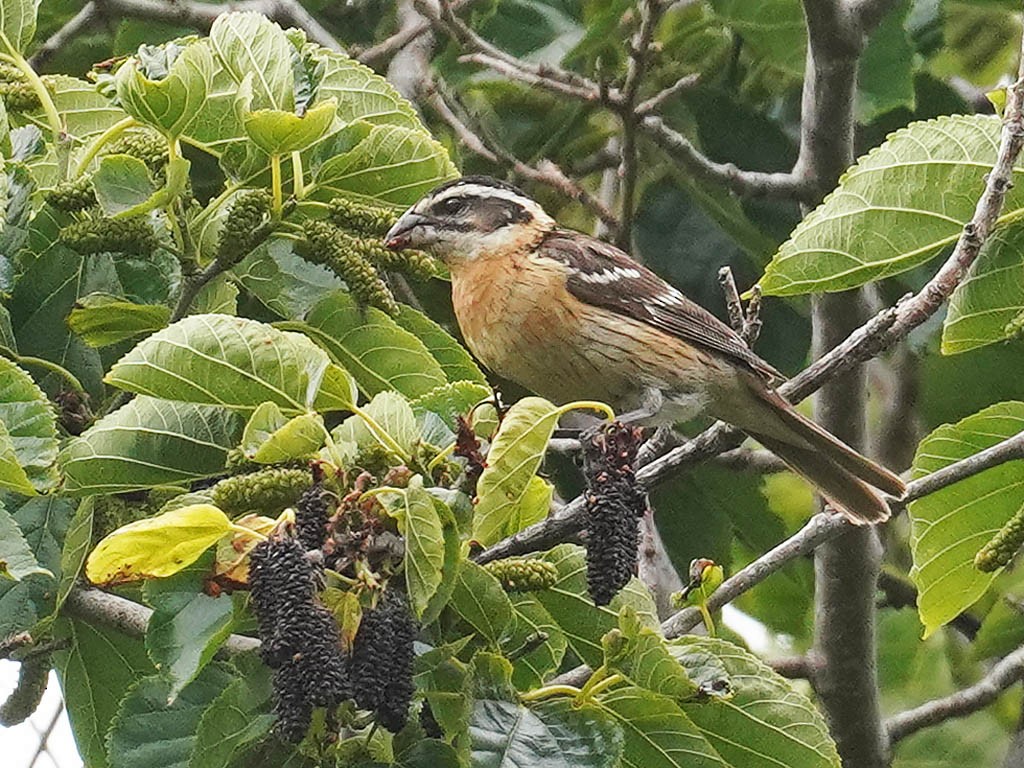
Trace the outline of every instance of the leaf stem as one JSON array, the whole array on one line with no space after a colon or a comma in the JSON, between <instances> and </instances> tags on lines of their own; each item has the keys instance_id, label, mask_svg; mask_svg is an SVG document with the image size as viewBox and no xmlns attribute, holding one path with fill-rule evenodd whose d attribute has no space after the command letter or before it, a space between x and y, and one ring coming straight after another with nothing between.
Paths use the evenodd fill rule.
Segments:
<instances>
[{"instance_id":1,"label":"leaf stem","mask_svg":"<svg viewBox=\"0 0 1024 768\"><path fill-rule=\"evenodd\" d=\"M253 529L243 526L231 523L228 529L237 534L241 534L251 538L255 538L261 541L266 541L268 537L265 535Z\"/></svg>"},{"instance_id":2,"label":"leaf stem","mask_svg":"<svg viewBox=\"0 0 1024 768\"><path fill-rule=\"evenodd\" d=\"M301 200L305 193L304 180L303 176L304 172L302 160L300 152L296 151L291 153L291 157L293 173L293 194L297 200Z\"/></svg>"},{"instance_id":3,"label":"leaf stem","mask_svg":"<svg viewBox=\"0 0 1024 768\"><path fill-rule=\"evenodd\" d=\"M78 378L65 368L54 362L38 357L20 355L8 347L0 345L0 355L9 359L20 365L40 368L56 375L65 380L76 392L85 394L86 390Z\"/></svg>"},{"instance_id":4,"label":"leaf stem","mask_svg":"<svg viewBox=\"0 0 1024 768\"><path fill-rule=\"evenodd\" d=\"M352 405L352 412L362 418L373 435L378 442L397 456L407 463L411 462L412 458L384 429L378 422L363 409L356 405Z\"/></svg>"},{"instance_id":5,"label":"leaf stem","mask_svg":"<svg viewBox=\"0 0 1024 768\"><path fill-rule=\"evenodd\" d=\"M602 413L608 421L613 421L616 417L613 409L607 404L597 401L576 401L567 404L558 409L559 416L573 410L593 410Z\"/></svg>"},{"instance_id":6,"label":"leaf stem","mask_svg":"<svg viewBox=\"0 0 1024 768\"><path fill-rule=\"evenodd\" d=\"M281 156L275 154L270 157L272 174L273 214L275 219L280 219L283 207L283 200Z\"/></svg>"},{"instance_id":7,"label":"leaf stem","mask_svg":"<svg viewBox=\"0 0 1024 768\"><path fill-rule=\"evenodd\" d=\"M578 697L582 692L580 689L570 685L565 685L557 684L542 687L538 689L520 694L520 699L525 702L537 701L555 696L559 696Z\"/></svg>"},{"instance_id":8,"label":"leaf stem","mask_svg":"<svg viewBox=\"0 0 1024 768\"><path fill-rule=\"evenodd\" d=\"M125 117L107 129L94 140L85 154L77 164L73 178L81 176L103 148L108 144L121 136L127 130L140 124L133 117Z\"/></svg>"},{"instance_id":9,"label":"leaf stem","mask_svg":"<svg viewBox=\"0 0 1024 768\"><path fill-rule=\"evenodd\" d=\"M9 53L5 57L24 74L29 83L39 98L43 110L45 114L55 142L60 142L64 132L64 126L50 93L41 79L25 58L21 54L11 43L5 33L0 32L0 41Z\"/></svg>"},{"instance_id":10,"label":"leaf stem","mask_svg":"<svg viewBox=\"0 0 1024 768\"><path fill-rule=\"evenodd\" d=\"M437 466L451 455L457 449L457 442L453 441L433 458L428 464L426 468L429 473L433 471Z\"/></svg>"}]
</instances>

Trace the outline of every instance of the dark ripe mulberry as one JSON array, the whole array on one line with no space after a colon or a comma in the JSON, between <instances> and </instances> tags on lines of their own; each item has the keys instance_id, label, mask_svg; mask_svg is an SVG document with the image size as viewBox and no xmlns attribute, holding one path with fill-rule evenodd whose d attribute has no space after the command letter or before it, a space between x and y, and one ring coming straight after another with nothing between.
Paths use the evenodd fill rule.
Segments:
<instances>
[{"instance_id":1,"label":"dark ripe mulberry","mask_svg":"<svg viewBox=\"0 0 1024 768\"><path fill-rule=\"evenodd\" d=\"M485 569L498 579L505 591L510 592L521 592L548 589L558 581L559 574L557 568L551 563L539 559L521 558L510 558L491 562L485 565Z\"/></svg>"},{"instance_id":2,"label":"dark ripe mulberry","mask_svg":"<svg viewBox=\"0 0 1024 768\"><path fill-rule=\"evenodd\" d=\"M414 689L413 678L414 644L417 629L405 596L396 589L387 589L375 609L365 611L353 645L351 672L353 694L356 704L361 708L374 711L381 726L394 733L400 731L406 723Z\"/></svg>"},{"instance_id":3,"label":"dark ripe mulberry","mask_svg":"<svg viewBox=\"0 0 1024 768\"><path fill-rule=\"evenodd\" d=\"M276 730L285 741L299 742L307 730L314 707L336 707L351 694L346 659L341 650L339 629L333 615L316 600L313 569L300 542L288 536L274 535L256 546L250 556L250 585L253 609L258 622L263 661L273 668L274 707L277 718Z\"/></svg>"},{"instance_id":4,"label":"dark ripe mulberry","mask_svg":"<svg viewBox=\"0 0 1024 768\"><path fill-rule=\"evenodd\" d=\"M43 193L44 200L56 209L67 212L78 212L95 206L97 202L91 176L82 176L77 179L59 184L55 187Z\"/></svg>"},{"instance_id":5,"label":"dark ripe mulberry","mask_svg":"<svg viewBox=\"0 0 1024 768\"><path fill-rule=\"evenodd\" d=\"M328 520L332 512L331 505L333 495L323 487L322 483L316 483L302 494L296 505L296 513L295 517L297 538L307 550L321 549L324 545L326 537Z\"/></svg>"},{"instance_id":6,"label":"dark ripe mulberry","mask_svg":"<svg viewBox=\"0 0 1024 768\"><path fill-rule=\"evenodd\" d=\"M232 204L219 235L216 256L217 263L230 267L238 263L263 242L271 233L275 225L271 215L272 197L266 190L252 190L240 194Z\"/></svg>"},{"instance_id":7,"label":"dark ripe mulberry","mask_svg":"<svg viewBox=\"0 0 1024 768\"><path fill-rule=\"evenodd\" d=\"M141 256L149 256L157 249L159 242L147 216L134 216L120 219L112 218L90 219L70 224L62 229L59 236L60 242L77 252L86 255L107 252L116 252Z\"/></svg>"},{"instance_id":8,"label":"dark ripe mulberry","mask_svg":"<svg viewBox=\"0 0 1024 768\"><path fill-rule=\"evenodd\" d=\"M303 493L313 482L309 469L287 468L269 468L246 474L236 475L225 478L214 485L210 491L213 503L229 515L256 512L274 517L287 507L295 505Z\"/></svg>"},{"instance_id":9,"label":"dark ripe mulberry","mask_svg":"<svg viewBox=\"0 0 1024 768\"><path fill-rule=\"evenodd\" d=\"M991 572L1009 564L1024 542L1024 509L1015 515L996 533L994 537L979 550L975 557L975 567L981 572Z\"/></svg>"},{"instance_id":10,"label":"dark ripe mulberry","mask_svg":"<svg viewBox=\"0 0 1024 768\"><path fill-rule=\"evenodd\" d=\"M587 544L587 572L588 590L596 605L607 605L636 572L639 538L639 520L646 508L646 497L635 481L633 466L640 439L639 429L612 424L600 428L583 439L584 457L584 473L587 485L586 498Z\"/></svg>"},{"instance_id":11,"label":"dark ripe mulberry","mask_svg":"<svg viewBox=\"0 0 1024 768\"><path fill-rule=\"evenodd\" d=\"M326 266L344 280L351 294L362 303L376 307L390 314L397 313L398 307L389 289L373 266L353 244L353 238L326 221L309 219L304 224L305 242L300 249L301 255L309 261Z\"/></svg>"},{"instance_id":12,"label":"dark ripe mulberry","mask_svg":"<svg viewBox=\"0 0 1024 768\"><path fill-rule=\"evenodd\" d=\"M419 720L425 734L428 738L437 739L444 739L444 732L437 720L428 701L423 701L422 705L419 712Z\"/></svg>"}]
</instances>

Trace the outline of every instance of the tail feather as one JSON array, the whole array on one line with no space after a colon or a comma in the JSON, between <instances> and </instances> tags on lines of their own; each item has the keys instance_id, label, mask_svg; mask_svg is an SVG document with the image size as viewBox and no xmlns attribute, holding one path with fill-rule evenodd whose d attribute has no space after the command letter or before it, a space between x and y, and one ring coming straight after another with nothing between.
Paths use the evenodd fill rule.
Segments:
<instances>
[{"instance_id":1,"label":"tail feather","mask_svg":"<svg viewBox=\"0 0 1024 768\"><path fill-rule=\"evenodd\" d=\"M870 524L884 521L890 517L889 506L882 494L843 467L831 461L830 457L817 450L801 447L766 436L754 434L755 438L780 458L796 472L815 486L831 505L847 515L850 520L858 524Z\"/></svg>"},{"instance_id":2,"label":"tail feather","mask_svg":"<svg viewBox=\"0 0 1024 768\"><path fill-rule=\"evenodd\" d=\"M789 402L773 391L765 391L762 396L788 428L792 432L810 447L825 454L830 462L840 466L864 482L896 497L902 496L906 489L905 483L897 475L855 451L819 425L801 415Z\"/></svg>"}]
</instances>

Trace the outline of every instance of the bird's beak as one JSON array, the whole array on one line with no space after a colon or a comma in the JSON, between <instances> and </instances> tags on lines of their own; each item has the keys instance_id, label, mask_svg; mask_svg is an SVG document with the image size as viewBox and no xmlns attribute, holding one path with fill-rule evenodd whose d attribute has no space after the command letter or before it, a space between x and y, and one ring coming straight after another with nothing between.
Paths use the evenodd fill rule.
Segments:
<instances>
[{"instance_id":1,"label":"bird's beak","mask_svg":"<svg viewBox=\"0 0 1024 768\"><path fill-rule=\"evenodd\" d=\"M433 241L433 218L417 213L410 209L404 213L385 235L385 246L392 250L401 250L412 247L422 247L430 245Z\"/></svg>"}]
</instances>

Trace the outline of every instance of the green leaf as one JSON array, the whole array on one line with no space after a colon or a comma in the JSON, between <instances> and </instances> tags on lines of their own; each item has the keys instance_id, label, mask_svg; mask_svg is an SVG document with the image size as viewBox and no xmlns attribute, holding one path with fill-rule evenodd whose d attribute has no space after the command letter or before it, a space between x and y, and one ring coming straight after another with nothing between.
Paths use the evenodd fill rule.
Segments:
<instances>
[{"instance_id":1,"label":"green leaf","mask_svg":"<svg viewBox=\"0 0 1024 768\"><path fill-rule=\"evenodd\" d=\"M927 636L971 605L983 595L1000 571L985 574L974 567L974 556L1024 504L1024 485L1021 481L1024 461L1011 461L989 469L912 502L908 508L911 524L911 546L913 565L910 575L918 589L918 611ZM1024 402L1005 402L994 405L955 424L942 425L925 438L918 447L913 464L913 478L919 478L981 451L1024 430Z\"/></svg>"},{"instance_id":2,"label":"green leaf","mask_svg":"<svg viewBox=\"0 0 1024 768\"><path fill-rule=\"evenodd\" d=\"M622 734L612 721L591 704L575 709L569 701L553 701L528 709L511 701L479 698L475 703L470 723L471 754L470 763L476 768L502 768L506 766L530 766L534 768L613 768L618 765L622 752Z\"/></svg>"},{"instance_id":3,"label":"green leaf","mask_svg":"<svg viewBox=\"0 0 1024 768\"><path fill-rule=\"evenodd\" d=\"M536 522L535 510L524 503L533 478L540 465L549 440L563 411L546 400L536 397L527 397L514 404L502 421L498 433L493 439L487 459L487 467L482 474L477 485L478 502L476 506L472 539L485 547L519 531L531 522Z\"/></svg>"},{"instance_id":4,"label":"green leaf","mask_svg":"<svg viewBox=\"0 0 1024 768\"><path fill-rule=\"evenodd\" d=\"M1006 595L999 599L985 617L971 647L971 656L976 659L1001 658L1019 647L1024 641L1024 606L1017 597Z\"/></svg>"},{"instance_id":5,"label":"green leaf","mask_svg":"<svg viewBox=\"0 0 1024 768\"><path fill-rule=\"evenodd\" d=\"M234 754L247 745L260 741L266 736L274 722L274 716L265 712L270 693L265 673L260 681L254 681L250 675L233 680L213 702L202 716L196 731L195 744L188 764L189 768L224 768Z\"/></svg>"},{"instance_id":6,"label":"green leaf","mask_svg":"<svg viewBox=\"0 0 1024 768\"><path fill-rule=\"evenodd\" d=\"M253 109L272 109L293 112L294 108L292 61L292 46L279 26L257 12L222 13L214 22L210 30L210 46L218 62L237 85L250 76Z\"/></svg>"},{"instance_id":7,"label":"green leaf","mask_svg":"<svg viewBox=\"0 0 1024 768\"><path fill-rule=\"evenodd\" d=\"M108 747L111 768L187 768L196 739L196 731L204 714L222 691L236 679L229 666L221 664L211 664L169 704L171 682L159 676L146 677L134 684L122 701L108 737Z\"/></svg>"},{"instance_id":8,"label":"green leaf","mask_svg":"<svg viewBox=\"0 0 1024 768\"><path fill-rule=\"evenodd\" d=\"M335 98L338 104L338 116L341 121L348 123L364 120L374 124L387 124L420 131L424 130L411 104L401 96L389 82L368 67L340 53L320 48L315 53L324 63L324 73L318 89L318 99Z\"/></svg>"},{"instance_id":9,"label":"green leaf","mask_svg":"<svg viewBox=\"0 0 1024 768\"><path fill-rule=\"evenodd\" d=\"M3 35L6 43L13 47L13 52L22 53L32 41L35 35L39 0L3 0L0 4L0 31Z\"/></svg>"},{"instance_id":10,"label":"green leaf","mask_svg":"<svg viewBox=\"0 0 1024 768\"><path fill-rule=\"evenodd\" d=\"M191 566L167 578L148 581L144 587L146 602L155 610L149 621L145 639L146 650L158 670L171 683L167 703L172 704L185 686L189 684L212 659L222 642L230 635L233 628L234 604L228 595L212 597L203 592L205 577L209 575L213 556L202 558Z\"/></svg>"},{"instance_id":11,"label":"green leaf","mask_svg":"<svg viewBox=\"0 0 1024 768\"><path fill-rule=\"evenodd\" d=\"M347 195L359 195L398 205L411 205L441 183L458 175L444 148L424 131L390 125L378 125L373 128L367 137L349 151L331 158L318 169L315 175L315 187L310 193L312 198L327 201L335 197Z\"/></svg>"},{"instance_id":12,"label":"green leaf","mask_svg":"<svg viewBox=\"0 0 1024 768\"><path fill-rule=\"evenodd\" d=\"M806 34L802 8L799 0L713 0L712 5L715 11L760 57L795 78L803 79L806 54Z\"/></svg>"},{"instance_id":13,"label":"green leaf","mask_svg":"<svg viewBox=\"0 0 1024 768\"><path fill-rule=\"evenodd\" d=\"M143 335L147 335L166 327L170 316L170 308L161 304L139 304L104 293L93 293L81 298L68 315L67 323L71 330L90 346L98 348L108 346Z\"/></svg>"},{"instance_id":14,"label":"green leaf","mask_svg":"<svg viewBox=\"0 0 1024 768\"><path fill-rule=\"evenodd\" d=\"M166 77L156 80L146 77L137 58L131 58L118 69L114 77L118 100L126 112L139 121L151 126L171 137L176 138L186 131L203 107L212 84L212 77L215 67L209 45L204 40L187 45L175 59Z\"/></svg>"},{"instance_id":15,"label":"green leaf","mask_svg":"<svg viewBox=\"0 0 1024 768\"><path fill-rule=\"evenodd\" d=\"M531 593L558 623L568 642L569 648L585 663L596 669L602 663L604 655L600 639L610 630L617 627L619 611L627 605L635 609L643 625L656 630L659 626L655 607L647 588L633 578L608 606L598 607L592 603L587 593L585 552L579 547L566 543L544 553L541 558L555 565L559 572L559 579L551 588Z\"/></svg>"},{"instance_id":16,"label":"green leaf","mask_svg":"<svg viewBox=\"0 0 1024 768\"><path fill-rule=\"evenodd\" d=\"M250 418L243 433L241 447L247 457L256 463L273 464L303 458L317 452L324 443L325 429L322 416L317 413L306 413L289 419L283 415L277 405L271 402L266 402L257 407Z\"/></svg>"},{"instance_id":17,"label":"green leaf","mask_svg":"<svg viewBox=\"0 0 1024 768\"><path fill-rule=\"evenodd\" d=\"M416 688L430 704L434 716L446 734L460 734L466 731L472 706L471 682L465 664L457 659L456 655L465 647L469 638L462 641L433 648L417 656L414 662L414 682Z\"/></svg>"},{"instance_id":18,"label":"green leaf","mask_svg":"<svg viewBox=\"0 0 1024 768\"><path fill-rule=\"evenodd\" d=\"M671 654L664 637L659 631L643 625L633 609L627 607L619 615L619 627L610 631L602 641L605 651L605 665L619 673L633 685L681 701L691 698L697 691L697 685L690 679L685 670Z\"/></svg>"},{"instance_id":19,"label":"green leaf","mask_svg":"<svg viewBox=\"0 0 1024 768\"><path fill-rule=\"evenodd\" d=\"M391 391L379 392L367 405L361 408L361 414L356 414L348 418L332 431L332 436L339 441L356 445L359 449L382 445L376 431L369 426L362 415L367 416L388 435L397 446L407 453L412 451L419 438L419 427L409 402L399 393Z\"/></svg>"},{"instance_id":20,"label":"green leaf","mask_svg":"<svg viewBox=\"0 0 1024 768\"><path fill-rule=\"evenodd\" d=\"M446 383L447 379L440 365L432 356L421 340L395 322L387 313L373 307L360 307L348 293L335 292L318 302L307 315L304 324L287 324L289 328L307 333L326 349L336 362L350 372L364 393L371 397L382 391L393 389L410 398L418 397Z\"/></svg>"},{"instance_id":21,"label":"green leaf","mask_svg":"<svg viewBox=\"0 0 1024 768\"><path fill-rule=\"evenodd\" d=\"M4 424L0 420L0 488L9 490L26 495L34 495L36 491L23 468L19 464L12 440Z\"/></svg>"},{"instance_id":22,"label":"green leaf","mask_svg":"<svg viewBox=\"0 0 1024 768\"><path fill-rule=\"evenodd\" d=\"M325 267L308 262L293 252L294 241L283 237L271 237L267 242L257 248L237 266L233 269L231 273L241 286L272 312L281 317L290 318L301 316L322 299L325 294L345 289L344 283Z\"/></svg>"},{"instance_id":23,"label":"green leaf","mask_svg":"<svg viewBox=\"0 0 1024 768\"><path fill-rule=\"evenodd\" d=\"M456 582L455 578L463 560L461 539L456 518L449 506L433 495L436 510L443 526L444 548L444 556L441 569L442 573L440 585L434 593L420 617L421 624L426 625L435 621L449 601Z\"/></svg>"},{"instance_id":24,"label":"green leaf","mask_svg":"<svg viewBox=\"0 0 1024 768\"><path fill-rule=\"evenodd\" d=\"M222 511L213 505L200 503L172 509L150 518L142 519L119 528L105 537L95 548L86 561L86 576L94 584L122 583L140 579L172 576L193 563L210 547L231 530L231 522Z\"/></svg>"},{"instance_id":25,"label":"green leaf","mask_svg":"<svg viewBox=\"0 0 1024 768\"><path fill-rule=\"evenodd\" d=\"M92 537L94 517L94 499L86 498L80 502L71 520L63 541L60 558L60 570L58 586L52 613L41 621L33 631L38 636L49 629L50 624L60 615L60 611L71 591L77 582L92 543Z\"/></svg>"},{"instance_id":26,"label":"green leaf","mask_svg":"<svg viewBox=\"0 0 1024 768\"><path fill-rule=\"evenodd\" d=\"M455 587L451 595L450 607L493 646L497 646L506 629L514 619L512 604L497 579L482 567L468 560L462 562L455 578Z\"/></svg>"},{"instance_id":27,"label":"green leaf","mask_svg":"<svg viewBox=\"0 0 1024 768\"><path fill-rule=\"evenodd\" d=\"M626 686L601 694L596 704L619 725L624 735L622 768L731 768L732 764L726 763L697 727L671 698L641 688ZM734 768L746 768L746 763L737 763Z\"/></svg>"},{"instance_id":28,"label":"green leaf","mask_svg":"<svg viewBox=\"0 0 1024 768\"><path fill-rule=\"evenodd\" d=\"M412 610L417 617L421 617L426 609L431 598L440 586L445 560L445 545L443 525L435 505L434 498L424 489L422 477L417 475L411 479L407 488L383 493L379 497L387 513L397 520L399 532L405 539L405 577Z\"/></svg>"},{"instance_id":29,"label":"green leaf","mask_svg":"<svg viewBox=\"0 0 1024 768\"><path fill-rule=\"evenodd\" d=\"M318 104L301 116L293 113L279 110L256 110L245 115L244 122L245 130L251 140L262 150L272 156L279 156L304 150L323 137L334 122L337 104L332 99Z\"/></svg>"},{"instance_id":30,"label":"green leaf","mask_svg":"<svg viewBox=\"0 0 1024 768\"><path fill-rule=\"evenodd\" d=\"M62 543L65 539L74 513L74 506L71 501L51 495L26 499L18 508L11 511L23 535L39 564L55 575L62 575Z\"/></svg>"},{"instance_id":31,"label":"green leaf","mask_svg":"<svg viewBox=\"0 0 1024 768\"><path fill-rule=\"evenodd\" d=\"M64 492L74 495L124 492L160 486L178 486L223 472L228 451L236 445L242 430L242 420L238 415L222 409L138 396L128 404L100 420L82 435L69 441L59 455L59 464L65 476Z\"/></svg>"},{"instance_id":32,"label":"green leaf","mask_svg":"<svg viewBox=\"0 0 1024 768\"><path fill-rule=\"evenodd\" d=\"M16 483L22 485L20 492L30 494L53 485L56 479L54 467L58 446L54 411L47 398L28 373L7 358L0 358L0 424L3 428L4 463L8 468L12 459L22 471ZM10 471L5 470L3 475L11 477ZM25 485L22 478L29 480L29 485ZM14 491L19 488L9 485Z\"/></svg>"},{"instance_id":33,"label":"green leaf","mask_svg":"<svg viewBox=\"0 0 1024 768\"><path fill-rule=\"evenodd\" d=\"M723 639L687 637L674 640L672 645L704 648L721 661L733 683L733 696L711 697L682 705L682 709L728 765L746 768L778 768L779 764L794 768L840 768L840 761L823 718L810 700L753 655Z\"/></svg>"},{"instance_id":34,"label":"green leaf","mask_svg":"<svg viewBox=\"0 0 1024 768\"><path fill-rule=\"evenodd\" d=\"M50 571L40 565L24 537L16 521L1 503L0 505L0 577L6 578L18 581L31 574L40 574L54 576Z\"/></svg>"},{"instance_id":35,"label":"green leaf","mask_svg":"<svg viewBox=\"0 0 1024 768\"><path fill-rule=\"evenodd\" d=\"M436 359L449 382L468 381L487 386L487 379L466 349L442 327L423 313L408 305L400 304L399 311L394 320L399 325L419 338L432 356Z\"/></svg>"},{"instance_id":36,"label":"green leaf","mask_svg":"<svg viewBox=\"0 0 1024 768\"><path fill-rule=\"evenodd\" d=\"M505 646L511 653L539 633L547 634L547 639L528 653L517 656L513 662L512 682L519 691L526 691L539 687L550 674L558 670L568 645L564 634L553 617L534 596L527 594L510 595L515 621L514 629L509 633Z\"/></svg>"},{"instance_id":37,"label":"green leaf","mask_svg":"<svg viewBox=\"0 0 1024 768\"><path fill-rule=\"evenodd\" d=\"M195 315L186 318L147 338L112 367L105 380L113 386L151 396L251 411L264 402L274 402L286 413L302 413L314 406L322 410L347 409L353 404L351 389L345 373L330 363L328 355L305 336L282 332L257 321L223 315Z\"/></svg>"},{"instance_id":38,"label":"green leaf","mask_svg":"<svg viewBox=\"0 0 1024 768\"><path fill-rule=\"evenodd\" d=\"M102 157L92 179L97 201L106 216L112 216L138 208L144 204L153 196L157 189L143 160L126 154L111 154Z\"/></svg>"},{"instance_id":39,"label":"green leaf","mask_svg":"<svg viewBox=\"0 0 1024 768\"><path fill-rule=\"evenodd\" d=\"M1000 120L993 116L946 116L911 125L892 134L886 142L863 157L843 176L837 189L796 227L790 239L781 246L759 284L767 294L778 295L844 290L899 273L925 263L956 242L963 227L973 216L975 201L994 162L999 141ZM1024 185L1016 185L1007 195L1003 219L1013 217L1024 205Z\"/></svg>"},{"instance_id":40,"label":"green leaf","mask_svg":"<svg viewBox=\"0 0 1024 768\"><path fill-rule=\"evenodd\" d=\"M413 400L411 405L415 413L419 414L428 412L437 414L449 428L454 429L456 425L456 416L466 416L475 405L485 400L493 399L493 392L489 386L467 381L456 381L436 388Z\"/></svg>"},{"instance_id":41,"label":"green leaf","mask_svg":"<svg viewBox=\"0 0 1024 768\"><path fill-rule=\"evenodd\" d=\"M981 253L966 277L957 287L950 301L943 327L941 352L948 355L964 352L1012 337L1016 333L1014 320L1024 312L1024 225L1015 222L996 229L986 242Z\"/></svg>"},{"instance_id":42,"label":"green leaf","mask_svg":"<svg viewBox=\"0 0 1024 768\"><path fill-rule=\"evenodd\" d=\"M125 117L127 113L98 91L95 84L78 78L60 74L48 76L48 85L51 90L54 106L61 117L65 132L70 140L82 142L93 136L97 136ZM32 121L46 130L48 126L42 110L28 116ZM57 160L52 155L48 161L52 163L53 173L52 182L57 182Z\"/></svg>"},{"instance_id":43,"label":"green leaf","mask_svg":"<svg viewBox=\"0 0 1024 768\"><path fill-rule=\"evenodd\" d=\"M152 667L141 642L106 627L95 626L83 621L62 617L55 623L55 638L71 641L70 649L54 654L55 665L78 750L88 768L108 768L105 738L124 694L141 676L152 673Z\"/></svg>"},{"instance_id":44,"label":"green leaf","mask_svg":"<svg viewBox=\"0 0 1024 768\"><path fill-rule=\"evenodd\" d=\"M857 101L856 108L858 123L867 124L884 114L898 108L914 109L915 103L914 73L915 67L915 48L904 25L911 7L911 0L901 0L888 11L872 34L860 59L857 80Z\"/></svg>"}]
</instances>

